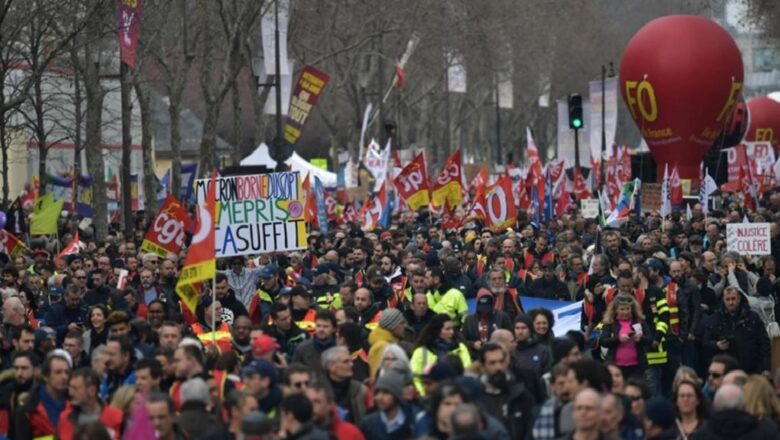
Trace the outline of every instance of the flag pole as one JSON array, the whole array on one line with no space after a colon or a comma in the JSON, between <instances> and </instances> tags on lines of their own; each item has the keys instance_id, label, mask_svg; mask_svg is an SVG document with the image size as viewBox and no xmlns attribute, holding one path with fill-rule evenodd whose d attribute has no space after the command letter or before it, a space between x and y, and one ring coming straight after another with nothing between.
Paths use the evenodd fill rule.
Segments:
<instances>
[{"instance_id":1,"label":"flag pole","mask_svg":"<svg viewBox=\"0 0 780 440\"><path fill-rule=\"evenodd\" d=\"M216 295L215 291L216 287L216 275L212 279L212 292L211 290L212 296L212 330L211 328L212 342L213 345L216 349L216 330L217 332L216 325L216 308L214 305L216 301Z\"/></svg>"}]
</instances>

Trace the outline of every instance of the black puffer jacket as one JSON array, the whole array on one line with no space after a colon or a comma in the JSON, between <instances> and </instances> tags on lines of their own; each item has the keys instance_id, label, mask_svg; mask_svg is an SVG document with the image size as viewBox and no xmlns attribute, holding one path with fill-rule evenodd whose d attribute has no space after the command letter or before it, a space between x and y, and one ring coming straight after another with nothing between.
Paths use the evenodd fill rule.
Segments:
<instances>
[{"instance_id":1,"label":"black puffer jacket","mask_svg":"<svg viewBox=\"0 0 780 440\"><path fill-rule=\"evenodd\" d=\"M776 439L780 437L780 432L777 425L769 419L759 420L753 416L743 411L735 410L722 410L713 414L709 421L704 424L693 436L693 440L729 439L730 440L742 439L746 440L753 439L763 440Z\"/></svg>"},{"instance_id":2,"label":"black puffer jacket","mask_svg":"<svg viewBox=\"0 0 780 440\"><path fill-rule=\"evenodd\" d=\"M763 323L758 315L750 310L746 299L742 298L736 314L730 314L723 304L713 316L705 331L704 344L716 354L721 353L729 354L735 357L739 363L740 368L750 374L755 374L770 370L771 353L770 342ZM717 346L717 341L726 340L730 342L728 350L720 350Z\"/></svg>"}]
</instances>

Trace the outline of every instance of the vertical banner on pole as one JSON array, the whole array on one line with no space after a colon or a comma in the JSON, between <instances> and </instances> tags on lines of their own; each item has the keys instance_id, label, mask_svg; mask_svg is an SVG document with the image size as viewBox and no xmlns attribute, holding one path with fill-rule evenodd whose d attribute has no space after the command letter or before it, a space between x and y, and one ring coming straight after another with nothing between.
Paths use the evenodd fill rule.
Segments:
<instances>
[{"instance_id":1,"label":"vertical banner on pole","mask_svg":"<svg viewBox=\"0 0 780 440\"><path fill-rule=\"evenodd\" d=\"M136 51L140 26L140 22L143 9L143 0L117 0L116 8L119 38L121 61L126 64L129 68L134 68L136 64Z\"/></svg>"},{"instance_id":2,"label":"vertical banner on pole","mask_svg":"<svg viewBox=\"0 0 780 440\"><path fill-rule=\"evenodd\" d=\"M602 115L602 87L601 80L589 82L590 94L590 145L593 157L601 157ZM607 158L611 157L612 151L611 147L614 142L617 125L617 84L618 86L617 78L607 78L604 83L605 96L604 97L604 124L606 139L606 152Z\"/></svg>"}]
</instances>

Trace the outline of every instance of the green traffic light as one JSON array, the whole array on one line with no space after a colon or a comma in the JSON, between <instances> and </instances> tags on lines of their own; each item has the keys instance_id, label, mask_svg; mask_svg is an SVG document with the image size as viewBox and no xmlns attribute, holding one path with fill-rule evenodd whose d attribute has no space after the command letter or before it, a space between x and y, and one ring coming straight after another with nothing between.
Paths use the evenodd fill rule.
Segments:
<instances>
[{"instance_id":1,"label":"green traffic light","mask_svg":"<svg viewBox=\"0 0 780 440\"><path fill-rule=\"evenodd\" d=\"M573 119L572 122L573 127L577 129L582 127L582 120L578 119Z\"/></svg>"}]
</instances>

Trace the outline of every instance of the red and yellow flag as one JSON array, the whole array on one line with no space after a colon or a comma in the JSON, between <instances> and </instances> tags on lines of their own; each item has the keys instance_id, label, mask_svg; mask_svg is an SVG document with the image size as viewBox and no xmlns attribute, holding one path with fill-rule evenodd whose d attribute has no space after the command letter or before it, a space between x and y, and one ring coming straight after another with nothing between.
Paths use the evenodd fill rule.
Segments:
<instances>
[{"instance_id":1,"label":"red and yellow flag","mask_svg":"<svg viewBox=\"0 0 780 440\"><path fill-rule=\"evenodd\" d=\"M461 157L460 150L456 150L447 160L442 170L438 175L433 183L432 194L432 203L435 209L445 205L445 200L450 206L455 207L461 205L463 196L462 176Z\"/></svg>"},{"instance_id":2,"label":"red and yellow flag","mask_svg":"<svg viewBox=\"0 0 780 440\"><path fill-rule=\"evenodd\" d=\"M410 210L415 211L429 205L429 191L428 180L424 155L420 152L410 163L405 166L397 177L393 180L393 184L397 192L406 203Z\"/></svg>"},{"instance_id":3,"label":"red and yellow flag","mask_svg":"<svg viewBox=\"0 0 780 440\"><path fill-rule=\"evenodd\" d=\"M13 258L17 257L20 254L26 249L27 249L23 242L17 237L11 233L4 229L0 230L0 244L2 244L2 248L0 248L0 252L5 252Z\"/></svg>"},{"instance_id":4,"label":"red and yellow flag","mask_svg":"<svg viewBox=\"0 0 780 440\"><path fill-rule=\"evenodd\" d=\"M200 299L200 290L199 283L212 279L216 273L215 238L215 222L217 218L216 187L216 170L212 171L211 183L207 190L204 205L198 205L196 217L196 226L183 268L176 286L176 291L185 309L194 315Z\"/></svg>"}]
</instances>

